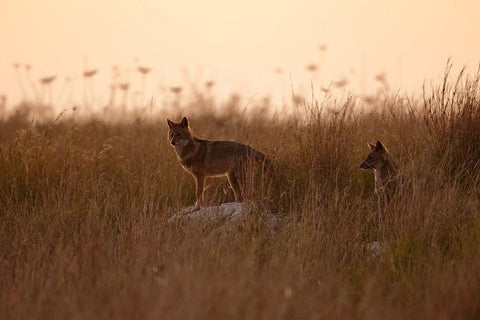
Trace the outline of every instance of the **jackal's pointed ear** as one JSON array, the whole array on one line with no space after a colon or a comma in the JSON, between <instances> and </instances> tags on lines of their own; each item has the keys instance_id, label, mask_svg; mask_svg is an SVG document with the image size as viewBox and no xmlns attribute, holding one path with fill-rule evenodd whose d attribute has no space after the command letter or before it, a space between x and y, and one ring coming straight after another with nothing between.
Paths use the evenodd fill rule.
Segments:
<instances>
[{"instance_id":1,"label":"jackal's pointed ear","mask_svg":"<svg viewBox=\"0 0 480 320\"><path fill-rule=\"evenodd\" d=\"M188 121L186 117L184 117L181 122L182 123L180 123L183 127L188 128Z\"/></svg>"},{"instance_id":2,"label":"jackal's pointed ear","mask_svg":"<svg viewBox=\"0 0 480 320\"><path fill-rule=\"evenodd\" d=\"M375 150L378 151L384 151L386 150L382 143L379 141L377 141L375 146Z\"/></svg>"},{"instance_id":3,"label":"jackal's pointed ear","mask_svg":"<svg viewBox=\"0 0 480 320\"><path fill-rule=\"evenodd\" d=\"M167 123L170 129L171 128L172 128L174 124L171 120L167 119Z\"/></svg>"},{"instance_id":4,"label":"jackal's pointed ear","mask_svg":"<svg viewBox=\"0 0 480 320\"><path fill-rule=\"evenodd\" d=\"M374 145L376 144L368 143L367 144L371 150L375 150L376 146Z\"/></svg>"}]
</instances>

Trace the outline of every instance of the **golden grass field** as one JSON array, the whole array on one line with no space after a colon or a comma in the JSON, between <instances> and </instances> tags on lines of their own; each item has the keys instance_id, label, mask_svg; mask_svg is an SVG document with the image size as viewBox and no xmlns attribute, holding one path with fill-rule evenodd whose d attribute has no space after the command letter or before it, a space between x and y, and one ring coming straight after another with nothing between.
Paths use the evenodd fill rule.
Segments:
<instances>
[{"instance_id":1,"label":"golden grass field","mask_svg":"<svg viewBox=\"0 0 480 320\"><path fill-rule=\"evenodd\" d=\"M292 102L292 113L279 115L263 112L269 105L253 104L247 113L235 100L223 105L223 111L215 111L202 94L162 117L151 118L146 114L124 121L109 121L108 114L78 120L66 114L54 120L32 122L31 113L39 106L22 104L16 113L3 119L0 128L0 319L480 319L480 115L479 75L462 75L425 90L423 99L406 99L393 94L380 96L366 109L361 99L353 97L340 103L330 99L307 99L302 103ZM166 116L178 122L185 114L197 136L213 140L228 139L248 144L272 157L281 171L267 189L257 193L258 211L238 227L226 230L194 223L166 223L169 217L195 201L194 180L181 168L167 140ZM414 185L413 197L393 203L380 217L376 209L373 172L358 169L368 151L367 142L383 141ZM225 179L214 179L206 192L206 200L213 205L233 201L233 195ZM260 217L267 211L281 214L286 218L275 233L267 230ZM367 247L374 241L382 248L373 254Z\"/></svg>"}]
</instances>

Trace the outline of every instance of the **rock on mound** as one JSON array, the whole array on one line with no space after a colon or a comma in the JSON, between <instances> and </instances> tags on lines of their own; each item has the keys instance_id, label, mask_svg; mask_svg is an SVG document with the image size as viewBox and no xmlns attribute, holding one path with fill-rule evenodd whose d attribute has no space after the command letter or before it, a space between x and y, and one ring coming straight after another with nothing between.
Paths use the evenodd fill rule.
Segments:
<instances>
[{"instance_id":1,"label":"rock on mound","mask_svg":"<svg viewBox=\"0 0 480 320\"><path fill-rule=\"evenodd\" d=\"M177 221L194 220L209 223L222 223L229 225L234 225L239 224L246 220L250 215L257 214L254 206L250 204L246 203L230 202L232 203L225 203L218 206L210 206L202 207L196 211L193 205L182 210L168 219L168 222L172 223ZM281 215L269 214L263 214L261 217L269 228L276 229L281 219Z\"/></svg>"}]
</instances>

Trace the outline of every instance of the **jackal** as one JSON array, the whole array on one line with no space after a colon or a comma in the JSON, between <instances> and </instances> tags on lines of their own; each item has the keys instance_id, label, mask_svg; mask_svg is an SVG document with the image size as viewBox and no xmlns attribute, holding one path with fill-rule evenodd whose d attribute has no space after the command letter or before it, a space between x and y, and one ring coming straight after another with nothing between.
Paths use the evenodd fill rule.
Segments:
<instances>
[{"instance_id":1,"label":"jackal","mask_svg":"<svg viewBox=\"0 0 480 320\"><path fill-rule=\"evenodd\" d=\"M169 142L173 146L179 161L183 168L194 177L196 185L196 199L195 208L199 209L203 201L205 181L207 177L222 176L227 176L230 185L233 191L236 202L242 202L245 197L248 177L252 174L255 162L267 169L271 166L271 161L262 153L246 145L231 141L214 141L201 139L194 137L189 127L188 121L185 116L179 124L166 119L169 129L168 134Z\"/></svg>"},{"instance_id":2,"label":"jackal","mask_svg":"<svg viewBox=\"0 0 480 320\"><path fill-rule=\"evenodd\" d=\"M377 141L376 144L367 143L371 150L365 161L360 164L360 169L373 169L375 177L375 189L378 199L378 206L379 210L384 209L387 203L391 201L393 197L404 195L404 191L410 191L412 187L410 181L404 176L400 174L399 168L388 151L380 141Z\"/></svg>"}]
</instances>

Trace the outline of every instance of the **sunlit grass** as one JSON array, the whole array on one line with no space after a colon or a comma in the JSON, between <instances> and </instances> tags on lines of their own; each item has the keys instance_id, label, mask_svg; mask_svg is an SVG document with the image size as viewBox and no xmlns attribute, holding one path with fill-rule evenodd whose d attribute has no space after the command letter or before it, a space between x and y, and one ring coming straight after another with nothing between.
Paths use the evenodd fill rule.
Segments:
<instances>
[{"instance_id":1,"label":"sunlit grass","mask_svg":"<svg viewBox=\"0 0 480 320\"><path fill-rule=\"evenodd\" d=\"M148 112L121 117L122 121L110 121L116 110L76 119L70 110L58 118L32 119L32 115L45 106L24 104L1 123L0 184L0 313L4 319L61 318L223 319L228 318L267 319L345 319L478 318L480 311L479 245L480 241L480 90L477 75L467 77L463 74L456 83L447 79L435 90L425 90L425 100L415 102L392 95L375 97L365 109L363 99L352 97L343 101L298 99L290 114L271 114L267 101L251 105L246 112L238 99L232 98L220 111L208 106L214 99L200 92L192 101L178 100L178 109L169 112L168 117L188 116L194 131L200 137L217 140L228 139L246 143L271 156L280 171L268 190L261 210L278 213L286 217L279 230L273 234L260 222L261 211L233 231L196 224L168 224L167 219L181 208L194 203L194 183L178 163L166 137L167 127L164 117L151 117ZM366 142L384 141L414 186L413 197L392 204L379 220L373 188L373 175L358 168L368 151ZM207 201L216 204L234 200L225 179L215 179L206 192ZM120 90L128 92L128 84L120 83ZM182 88L172 87L171 91L179 96ZM371 243L379 243L379 248L372 252Z\"/></svg>"}]
</instances>

